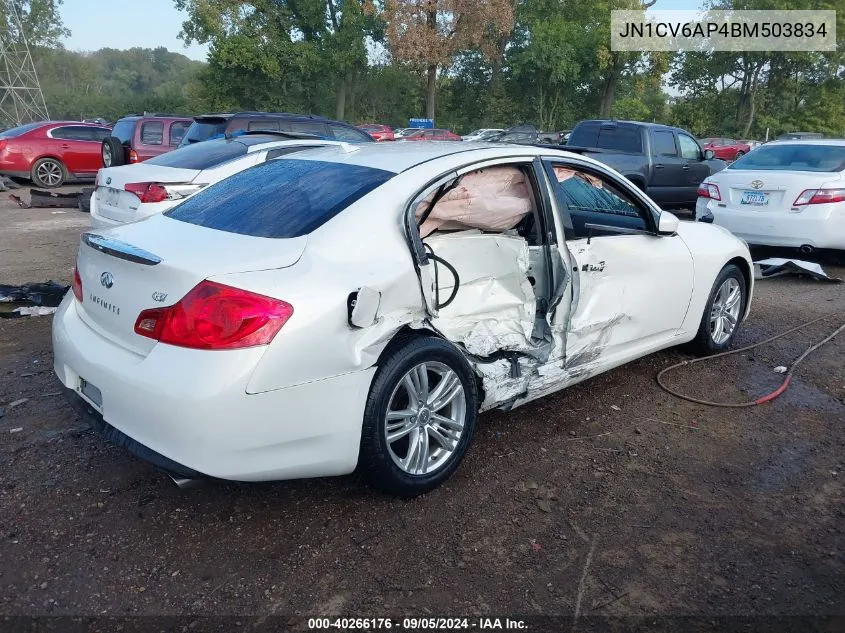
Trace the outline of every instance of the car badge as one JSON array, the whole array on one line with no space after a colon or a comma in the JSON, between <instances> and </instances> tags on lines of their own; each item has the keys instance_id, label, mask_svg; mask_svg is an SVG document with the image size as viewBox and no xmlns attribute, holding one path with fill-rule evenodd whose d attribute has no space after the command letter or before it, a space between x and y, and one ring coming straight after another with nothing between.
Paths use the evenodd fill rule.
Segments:
<instances>
[{"instance_id":1,"label":"car badge","mask_svg":"<svg viewBox=\"0 0 845 633\"><path fill-rule=\"evenodd\" d=\"M755 180L751 182L751 186L755 189L759 190L760 189L764 186L764 183L760 180Z\"/></svg>"},{"instance_id":2,"label":"car badge","mask_svg":"<svg viewBox=\"0 0 845 633\"><path fill-rule=\"evenodd\" d=\"M112 180L111 177L107 177L105 182L107 185L111 184Z\"/></svg>"},{"instance_id":3,"label":"car badge","mask_svg":"<svg viewBox=\"0 0 845 633\"><path fill-rule=\"evenodd\" d=\"M167 294L162 292L154 292L152 295L152 299L157 302L164 302L167 296Z\"/></svg>"},{"instance_id":4,"label":"car badge","mask_svg":"<svg viewBox=\"0 0 845 633\"><path fill-rule=\"evenodd\" d=\"M101 285L108 289L112 287L114 283L113 275L109 272L106 271L101 274L100 279Z\"/></svg>"}]
</instances>

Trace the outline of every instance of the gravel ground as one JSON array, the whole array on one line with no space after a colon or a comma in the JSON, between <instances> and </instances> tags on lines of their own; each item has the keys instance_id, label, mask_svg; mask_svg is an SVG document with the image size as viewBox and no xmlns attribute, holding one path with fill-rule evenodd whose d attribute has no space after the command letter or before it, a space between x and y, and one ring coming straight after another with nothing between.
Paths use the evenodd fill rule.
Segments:
<instances>
[{"instance_id":1,"label":"gravel ground","mask_svg":"<svg viewBox=\"0 0 845 633\"><path fill-rule=\"evenodd\" d=\"M511 412L483 414L472 449L455 477L439 490L409 502L387 498L352 477L249 485L218 483L187 491L178 490L167 477L93 435L56 394L60 386L51 369L50 316L0 320L0 562L0 615L183 615L257 615L308 616L565 615L551 630L569 630L600 617L648 616L653 623L670 616L845 616L845 373L842 362L845 334L812 355L799 369L788 393L771 404L746 410L708 408L680 401L657 388L655 372L688 356L678 349L658 353ZM740 401L772 390L782 378L772 368L786 364L845 320L845 287L796 278L759 281L751 317L738 336L737 345L747 344L824 314L838 315L762 348L680 370L670 378L682 390L715 400ZM4 198L0 203L0 283L70 279L79 234L88 218L77 211L19 210ZM845 269L827 265L829 273L845 278ZM240 619L227 629L243 629Z\"/></svg>"}]
</instances>

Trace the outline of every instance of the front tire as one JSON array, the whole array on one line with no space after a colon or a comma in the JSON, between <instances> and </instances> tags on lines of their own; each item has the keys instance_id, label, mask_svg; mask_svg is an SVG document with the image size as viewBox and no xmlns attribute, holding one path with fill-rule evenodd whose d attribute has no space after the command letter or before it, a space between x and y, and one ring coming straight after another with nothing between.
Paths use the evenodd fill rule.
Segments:
<instances>
[{"instance_id":1,"label":"front tire","mask_svg":"<svg viewBox=\"0 0 845 633\"><path fill-rule=\"evenodd\" d=\"M371 484L389 493L405 497L413 497L427 492L443 483L455 472L467 451L474 433L478 410L478 392L475 377L465 358L449 342L433 337L410 338L386 354L374 379L365 409L359 458L359 468Z\"/></svg>"},{"instance_id":2,"label":"front tire","mask_svg":"<svg viewBox=\"0 0 845 633\"><path fill-rule=\"evenodd\" d=\"M67 179L67 171L64 165L58 159L50 158L41 158L32 165L31 178L34 184L41 188L50 189L61 186Z\"/></svg>"},{"instance_id":3,"label":"front tire","mask_svg":"<svg viewBox=\"0 0 845 633\"><path fill-rule=\"evenodd\" d=\"M735 264L727 264L717 277L707 301L697 335L692 344L695 351L703 356L725 351L730 345L739 328L747 301L747 285L744 275Z\"/></svg>"}]
</instances>

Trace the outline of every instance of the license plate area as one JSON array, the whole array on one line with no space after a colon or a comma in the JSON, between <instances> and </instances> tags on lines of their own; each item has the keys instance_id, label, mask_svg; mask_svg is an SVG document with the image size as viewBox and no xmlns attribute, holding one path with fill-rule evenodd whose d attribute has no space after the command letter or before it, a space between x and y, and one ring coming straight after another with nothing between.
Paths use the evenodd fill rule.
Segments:
<instances>
[{"instance_id":1,"label":"license plate area","mask_svg":"<svg viewBox=\"0 0 845 633\"><path fill-rule=\"evenodd\" d=\"M101 392L97 387L80 377L79 382L79 392L82 396L99 410L102 411L102 396Z\"/></svg>"},{"instance_id":2,"label":"license plate area","mask_svg":"<svg viewBox=\"0 0 845 633\"><path fill-rule=\"evenodd\" d=\"M98 200L105 205L115 207L119 206L120 190L109 187L100 187L98 190Z\"/></svg>"},{"instance_id":3,"label":"license plate area","mask_svg":"<svg viewBox=\"0 0 845 633\"><path fill-rule=\"evenodd\" d=\"M769 202L769 192L747 191L743 191L740 201L740 205L759 206L768 206Z\"/></svg>"}]
</instances>

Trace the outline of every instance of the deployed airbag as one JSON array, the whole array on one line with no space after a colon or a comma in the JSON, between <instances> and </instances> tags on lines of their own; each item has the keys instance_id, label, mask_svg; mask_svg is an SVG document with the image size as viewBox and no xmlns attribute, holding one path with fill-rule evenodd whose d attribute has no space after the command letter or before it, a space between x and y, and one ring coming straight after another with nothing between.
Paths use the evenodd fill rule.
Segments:
<instances>
[{"instance_id":1,"label":"deployed airbag","mask_svg":"<svg viewBox=\"0 0 845 633\"><path fill-rule=\"evenodd\" d=\"M518 167L496 166L465 174L454 188L448 191L430 208L437 192L433 192L418 204L415 217L420 224L420 233L424 238L437 229L454 230L473 228L489 231L507 230L515 227L532 209L531 196L525 174Z\"/></svg>"}]
</instances>

